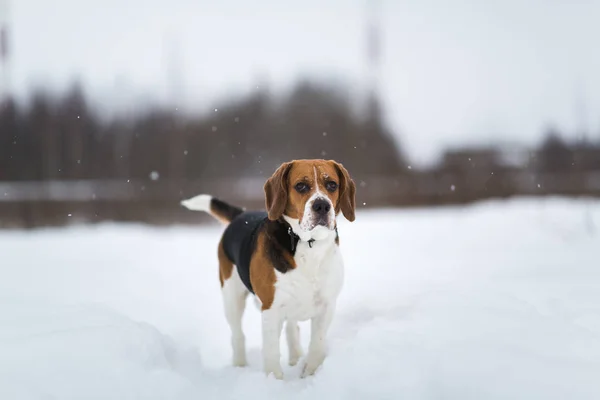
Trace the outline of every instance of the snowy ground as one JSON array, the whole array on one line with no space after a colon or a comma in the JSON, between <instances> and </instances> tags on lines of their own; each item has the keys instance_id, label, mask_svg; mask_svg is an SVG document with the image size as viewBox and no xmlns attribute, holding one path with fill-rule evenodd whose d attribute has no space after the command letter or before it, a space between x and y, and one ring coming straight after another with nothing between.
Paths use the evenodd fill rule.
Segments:
<instances>
[{"instance_id":1,"label":"snowy ground","mask_svg":"<svg viewBox=\"0 0 600 400\"><path fill-rule=\"evenodd\" d=\"M358 212L356 223L341 222L340 236L347 267L346 282L330 335L330 355L315 377L299 380L300 367L287 367L286 347L282 346L285 382L265 378L261 372L259 313L249 302L244 322L251 366L242 370L229 367L229 332L222 311L216 267L216 246L222 226L171 229L108 225L27 232L0 231L0 399L265 399L269 396L288 399L599 399L600 394L600 201L589 206L598 228L595 236L589 233L584 222L584 202L558 199L488 202L473 207L395 211L387 210ZM304 345L308 340L307 323L301 325Z\"/></svg>"}]
</instances>

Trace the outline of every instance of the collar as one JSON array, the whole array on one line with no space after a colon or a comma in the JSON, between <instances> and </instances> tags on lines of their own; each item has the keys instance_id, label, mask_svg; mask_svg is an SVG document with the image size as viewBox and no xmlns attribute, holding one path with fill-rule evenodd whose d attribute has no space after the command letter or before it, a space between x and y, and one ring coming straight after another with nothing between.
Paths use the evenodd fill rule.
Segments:
<instances>
[{"instance_id":1,"label":"collar","mask_svg":"<svg viewBox=\"0 0 600 400\"><path fill-rule=\"evenodd\" d=\"M291 248L292 252L294 252L296 248L299 241L301 241L300 237L294 232L291 226L287 221L284 221L288 226L287 232L290 238ZM307 242L310 248L312 248L313 244L315 241L315 239L311 239L307 241ZM338 237L338 233L337 226L335 228L336 235L336 239Z\"/></svg>"},{"instance_id":2,"label":"collar","mask_svg":"<svg viewBox=\"0 0 600 400\"><path fill-rule=\"evenodd\" d=\"M292 227L288 225L288 235L290 236L291 244L291 248L292 252L294 252L298 242L301 240L299 236L293 231ZM309 247L312 248L312 246L315 241L315 239L310 239L308 242Z\"/></svg>"}]
</instances>

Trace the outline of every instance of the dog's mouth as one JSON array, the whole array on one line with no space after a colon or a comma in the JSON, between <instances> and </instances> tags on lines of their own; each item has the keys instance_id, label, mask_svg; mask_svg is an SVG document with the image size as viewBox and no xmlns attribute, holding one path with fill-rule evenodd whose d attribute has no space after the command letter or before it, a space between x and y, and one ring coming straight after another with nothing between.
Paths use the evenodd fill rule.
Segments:
<instances>
[{"instance_id":1,"label":"dog's mouth","mask_svg":"<svg viewBox=\"0 0 600 400\"><path fill-rule=\"evenodd\" d=\"M320 226L329 227L329 220L328 218L318 217L314 224L315 228L316 226Z\"/></svg>"},{"instance_id":2,"label":"dog's mouth","mask_svg":"<svg viewBox=\"0 0 600 400\"><path fill-rule=\"evenodd\" d=\"M300 223L300 232L298 233L303 240L307 240L312 239L319 240L324 239L331 236L335 229L335 223L332 223L331 219L326 216L315 216L315 217L307 219L302 223Z\"/></svg>"},{"instance_id":3,"label":"dog's mouth","mask_svg":"<svg viewBox=\"0 0 600 400\"><path fill-rule=\"evenodd\" d=\"M331 225L329 218L325 217L316 217L309 223L306 230L308 231L312 231L316 229L321 229L325 228L332 231L333 227Z\"/></svg>"}]
</instances>

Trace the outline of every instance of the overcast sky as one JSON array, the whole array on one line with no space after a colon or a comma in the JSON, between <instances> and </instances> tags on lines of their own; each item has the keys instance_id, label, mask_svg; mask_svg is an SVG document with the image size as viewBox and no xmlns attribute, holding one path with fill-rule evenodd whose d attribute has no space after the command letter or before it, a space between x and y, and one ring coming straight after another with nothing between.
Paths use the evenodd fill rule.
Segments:
<instances>
[{"instance_id":1,"label":"overcast sky","mask_svg":"<svg viewBox=\"0 0 600 400\"><path fill-rule=\"evenodd\" d=\"M61 88L78 76L93 95L119 107L134 94L169 99L168 69L174 70L188 106L207 108L216 97L249 91L259 76L267 76L272 87L281 87L302 76L341 77L356 91L366 83L365 36L365 0L264 0L260 1L226 0L214 1L190 0L10 0L12 59L10 81L13 91L22 96L35 83ZM584 123L596 138L600 138L600 0L381 0L383 54L381 84L388 120L416 164L430 160L447 144L498 142L536 143L546 125L553 124L572 134Z\"/></svg>"}]
</instances>

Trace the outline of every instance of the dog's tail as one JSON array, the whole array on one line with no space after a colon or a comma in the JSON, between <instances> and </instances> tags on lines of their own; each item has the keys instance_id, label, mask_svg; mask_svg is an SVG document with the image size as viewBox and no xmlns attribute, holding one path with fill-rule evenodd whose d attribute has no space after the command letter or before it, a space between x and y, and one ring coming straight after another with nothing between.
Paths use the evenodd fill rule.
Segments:
<instances>
[{"instance_id":1,"label":"dog's tail","mask_svg":"<svg viewBox=\"0 0 600 400\"><path fill-rule=\"evenodd\" d=\"M243 212L241 208L231 205L208 194L201 194L189 199L181 201L181 204L187 208L194 211L203 211L208 213L221 222L228 225L233 219Z\"/></svg>"}]
</instances>

